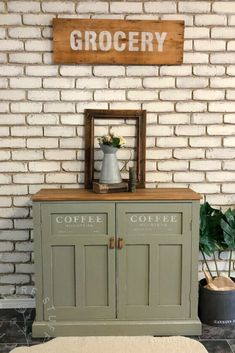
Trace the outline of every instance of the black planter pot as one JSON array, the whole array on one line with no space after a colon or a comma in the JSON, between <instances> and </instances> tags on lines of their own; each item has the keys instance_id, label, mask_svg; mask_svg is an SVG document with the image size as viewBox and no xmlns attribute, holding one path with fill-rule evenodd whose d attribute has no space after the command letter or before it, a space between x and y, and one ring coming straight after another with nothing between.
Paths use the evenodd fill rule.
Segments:
<instances>
[{"instance_id":1,"label":"black planter pot","mask_svg":"<svg viewBox=\"0 0 235 353\"><path fill-rule=\"evenodd\" d=\"M199 280L199 310L198 314L201 321L203 323L214 326L231 326L235 325L235 290L229 291L215 291L205 288L206 283L206 279ZM235 278L231 279L235 282Z\"/></svg>"}]
</instances>

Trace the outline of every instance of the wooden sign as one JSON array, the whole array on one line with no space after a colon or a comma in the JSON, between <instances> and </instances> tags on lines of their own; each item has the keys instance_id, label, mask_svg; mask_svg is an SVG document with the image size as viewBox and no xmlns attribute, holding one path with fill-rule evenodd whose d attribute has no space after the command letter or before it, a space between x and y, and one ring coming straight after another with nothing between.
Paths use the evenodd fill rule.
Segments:
<instances>
[{"instance_id":1,"label":"wooden sign","mask_svg":"<svg viewBox=\"0 0 235 353\"><path fill-rule=\"evenodd\" d=\"M121 20L112 20L70 19L53 19L53 42L54 48L53 53L54 63L108 64L161 65L181 64L183 60L183 51L184 21Z\"/></svg>"}]
</instances>

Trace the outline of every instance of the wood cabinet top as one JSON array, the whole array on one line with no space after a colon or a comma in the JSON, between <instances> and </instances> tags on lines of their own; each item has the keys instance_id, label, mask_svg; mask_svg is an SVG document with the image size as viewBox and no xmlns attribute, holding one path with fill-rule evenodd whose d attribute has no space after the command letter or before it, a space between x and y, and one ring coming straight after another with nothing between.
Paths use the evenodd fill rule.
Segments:
<instances>
[{"instance_id":1,"label":"wood cabinet top","mask_svg":"<svg viewBox=\"0 0 235 353\"><path fill-rule=\"evenodd\" d=\"M158 188L160 189L152 188L148 188L144 189L137 189L135 193L128 192L105 194L95 194L92 190L84 189L42 189L33 196L32 200L37 202L44 201L133 201L137 200L141 201L148 200L167 200L172 201L195 200L200 200L201 195L188 188Z\"/></svg>"}]
</instances>

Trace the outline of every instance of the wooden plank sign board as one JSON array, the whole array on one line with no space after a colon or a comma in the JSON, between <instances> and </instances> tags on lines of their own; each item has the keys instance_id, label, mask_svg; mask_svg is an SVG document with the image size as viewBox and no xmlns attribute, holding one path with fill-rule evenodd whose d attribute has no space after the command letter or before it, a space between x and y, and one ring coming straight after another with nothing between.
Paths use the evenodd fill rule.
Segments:
<instances>
[{"instance_id":1,"label":"wooden plank sign board","mask_svg":"<svg viewBox=\"0 0 235 353\"><path fill-rule=\"evenodd\" d=\"M95 64L114 64L153 65L166 65L181 64L183 60L184 21L163 21L141 20L117 20L101 19L97 20L87 19L53 19L53 57L56 64L62 63Z\"/></svg>"}]
</instances>

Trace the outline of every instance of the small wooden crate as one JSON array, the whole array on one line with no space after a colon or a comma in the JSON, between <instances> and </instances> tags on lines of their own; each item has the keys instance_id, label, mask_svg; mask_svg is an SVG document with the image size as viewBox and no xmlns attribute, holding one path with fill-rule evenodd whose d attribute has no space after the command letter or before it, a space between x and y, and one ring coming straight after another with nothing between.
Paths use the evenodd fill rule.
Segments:
<instances>
[{"instance_id":1,"label":"small wooden crate","mask_svg":"<svg viewBox=\"0 0 235 353\"><path fill-rule=\"evenodd\" d=\"M112 184L106 184L97 182L93 182L93 191L96 193L104 194L108 193L112 193L123 192L128 191L128 183L124 182Z\"/></svg>"}]
</instances>

